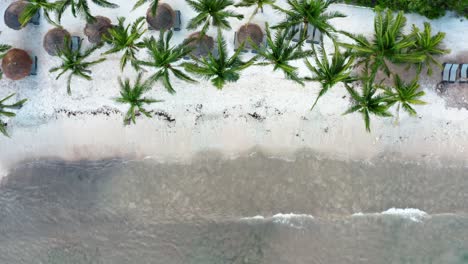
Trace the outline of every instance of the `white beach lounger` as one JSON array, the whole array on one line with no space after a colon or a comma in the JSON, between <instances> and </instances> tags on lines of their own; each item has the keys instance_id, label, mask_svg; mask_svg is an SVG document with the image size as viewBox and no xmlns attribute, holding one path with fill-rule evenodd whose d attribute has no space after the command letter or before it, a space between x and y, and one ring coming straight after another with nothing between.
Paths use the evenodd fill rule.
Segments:
<instances>
[{"instance_id":1,"label":"white beach lounger","mask_svg":"<svg viewBox=\"0 0 468 264\"><path fill-rule=\"evenodd\" d=\"M460 82L464 83L468 82L468 64L462 64L461 70L460 73Z\"/></svg>"},{"instance_id":2,"label":"white beach lounger","mask_svg":"<svg viewBox=\"0 0 468 264\"><path fill-rule=\"evenodd\" d=\"M452 68L451 66L450 75L449 82L451 83L455 83L458 78L458 74L459 64L453 64Z\"/></svg>"},{"instance_id":3,"label":"white beach lounger","mask_svg":"<svg viewBox=\"0 0 468 264\"><path fill-rule=\"evenodd\" d=\"M237 38L237 32L238 31L234 32L234 51L237 51L240 45L240 44ZM248 52L248 50L244 48L243 48L241 52L245 52L244 53Z\"/></svg>"},{"instance_id":4,"label":"white beach lounger","mask_svg":"<svg viewBox=\"0 0 468 264\"><path fill-rule=\"evenodd\" d=\"M453 64L447 63L446 64L445 62L444 67L442 74L442 82L449 82L450 72L450 70Z\"/></svg>"},{"instance_id":5,"label":"white beach lounger","mask_svg":"<svg viewBox=\"0 0 468 264\"><path fill-rule=\"evenodd\" d=\"M40 25L40 12L39 11L31 18L32 19L28 22L34 25Z\"/></svg>"},{"instance_id":6,"label":"white beach lounger","mask_svg":"<svg viewBox=\"0 0 468 264\"><path fill-rule=\"evenodd\" d=\"M70 46L71 50L74 52L78 50L79 46L81 43L82 39L78 36L73 36L71 37Z\"/></svg>"},{"instance_id":7,"label":"white beach lounger","mask_svg":"<svg viewBox=\"0 0 468 264\"><path fill-rule=\"evenodd\" d=\"M180 10L175 10L175 16L176 14L175 19L174 25L173 27L174 31L180 31L181 29L181 14Z\"/></svg>"},{"instance_id":8,"label":"white beach lounger","mask_svg":"<svg viewBox=\"0 0 468 264\"><path fill-rule=\"evenodd\" d=\"M31 56L31 58L33 61L33 62L31 70L30 75L34 76L37 75L38 67L38 60L37 56Z\"/></svg>"}]
</instances>

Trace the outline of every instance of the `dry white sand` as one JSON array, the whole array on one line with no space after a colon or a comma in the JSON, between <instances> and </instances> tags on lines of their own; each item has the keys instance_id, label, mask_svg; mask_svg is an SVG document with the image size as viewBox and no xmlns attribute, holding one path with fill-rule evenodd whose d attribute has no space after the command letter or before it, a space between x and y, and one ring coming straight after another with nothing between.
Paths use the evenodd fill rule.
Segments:
<instances>
[{"instance_id":1,"label":"dry white sand","mask_svg":"<svg viewBox=\"0 0 468 264\"><path fill-rule=\"evenodd\" d=\"M44 20L40 26L30 26L20 31L13 31L0 22L0 42L14 45L39 57L39 75L14 82L6 79L0 80L0 97L16 91L18 98L29 98L28 103L8 125L11 138L0 137L0 167L4 172L15 163L25 159L52 157L67 159L95 159L118 156L147 157L164 160L189 160L194 153L209 150L217 150L228 156L235 156L250 151L255 146L273 155L284 156L306 147L341 159L369 159L388 153L414 160L439 160L449 158L465 161L468 157L465 150L468 146L468 110L447 108L443 99L434 92L435 82L422 81L429 105L416 107L418 114L416 118L401 114L400 126L394 126L391 119L372 119L372 133L366 133L361 116L356 115L341 116L350 103L346 91L339 84L323 97L312 113L309 109L319 90L318 83L309 83L304 87L284 79L282 73L272 71L271 67L251 67L244 72L239 82L228 85L220 92L203 80L197 84L188 84L172 78L178 94L171 96L159 83L148 95L166 102L149 106L148 110L163 111L176 120L170 123L159 116L151 119L138 118L136 125L123 127L121 112L125 112L128 106L117 104L111 99L118 95L119 55L110 56L107 61L93 68L94 80L90 82L74 78L72 85L72 96L66 95L66 78L55 81L55 75L47 73L50 68L59 64L59 59L47 55L42 48L42 37L51 27ZM369 9L338 4L332 6L331 10L339 10L349 17L332 21L337 28L356 33L371 34L374 13ZM446 43L452 50L452 54L465 49L464 44L468 42L468 34L459 34L468 31L468 22L450 15L430 22L434 29L447 32ZM117 9L104 9L93 6L94 14L109 16L115 23L117 16L125 16L130 21L145 14L146 8L141 8L133 12L129 12L134 1L113 0L121 6ZM73 34L83 35L84 21L66 16L62 25ZM195 13L181 0L175 0L170 3L174 8L182 11L183 27ZM272 25L282 17L267 7L266 12L255 17L253 22L260 23L267 21ZM70 117L57 111L91 112L100 109L119 110L118 114L80 114ZM247 20L253 10L248 8L238 8L247 18L243 21L230 20L234 30ZM426 19L417 15L408 15L408 31L412 23L421 26ZM189 34L185 29L175 33L174 43L179 43ZM233 31L224 33L232 51ZM136 74L128 67L122 76L135 78ZM11 1L0 0L1 15ZM147 35L158 36L158 32L148 32ZM308 73L301 65L301 74ZM214 37L215 29L209 32Z\"/></svg>"}]
</instances>

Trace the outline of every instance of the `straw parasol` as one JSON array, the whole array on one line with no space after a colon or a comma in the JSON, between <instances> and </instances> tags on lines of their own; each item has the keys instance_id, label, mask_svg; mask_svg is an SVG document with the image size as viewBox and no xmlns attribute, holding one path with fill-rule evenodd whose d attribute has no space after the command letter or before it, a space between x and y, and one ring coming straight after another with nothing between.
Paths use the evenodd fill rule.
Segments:
<instances>
[{"instance_id":1,"label":"straw parasol","mask_svg":"<svg viewBox=\"0 0 468 264\"><path fill-rule=\"evenodd\" d=\"M108 30L113 27L113 26L110 19L106 17L100 16L96 16L95 21L91 23L87 23L84 30L84 34L88 37L89 42L94 43L100 43L104 34L108 34Z\"/></svg>"},{"instance_id":2,"label":"straw parasol","mask_svg":"<svg viewBox=\"0 0 468 264\"><path fill-rule=\"evenodd\" d=\"M193 48L192 52L191 53L192 55L198 57L202 57L206 56L213 50L214 46L214 40L211 36L204 35L200 39L200 32L196 32L189 35L189 36L185 41L186 45L189 47Z\"/></svg>"},{"instance_id":3,"label":"straw parasol","mask_svg":"<svg viewBox=\"0 0 468 264\"><path fill-rule=\"evenodd\" d=\"M31 58L27 52L21 49L14 48L8 51L5 55L2 60L2 69L6 77L13 80L17 80L22 79L29 75L31 71L33 62Z\"/></svg>"},{"instance_id":4,"label":"straw parasol","mask_svg":"<svg viewBox=\"0 0 468 264\"><path fill-rule=\"evenodd\" d=\"M48 31L44 37L43 42L43 46L47 53L52 56L57 56L59 51L60 50L66 48L67 42L67 38L69 42L71 37L70 33L66 30L62 28L56 28L52 29Z\"/></svg>"},{"instance_id":5,"label":"straw parasol","mask_svg":"<svg viewBox=\"0 0 468 264\"><path fill-rule=\"evenodd\" d=\"M171 6L165 3L163 3L158 5L157 11L155 16L152 15L152 12L150 7L148 10L146 16L147 23L154 29L157 30L168 30L172 28L174 24L176 17L176 15L174 11L171 7Z\"/></svg>"},{"instance_id":6,"label":"straw parasol","mask_svg":"<svg viewBox=\"0 0 468 264\"><path fill-rule=\"evenodd\" d=\"M5 11L4 16L4 21L7 26L12 29L16 30L20 30L22 27L20 22L19 21L19 17L26 7L28 3L25 1L16 1L12 3L11 3Z\"/></svg>"},{"instance_id":7,"label":"straw parasol","mask_svg":"<svg viewBox=\"0 0 468 264\"><path fill-rule=\"evenodd\" d=\"M241 26L237 34L237 39L239 44L240 44L244 43L244 47L248 49L252 47L249 41L247 41L249 37L250 38L252 42L258 46L262 43L264 36L264 34L260 26L256 24L250 23Z\"/></svg>"}]
</instances>

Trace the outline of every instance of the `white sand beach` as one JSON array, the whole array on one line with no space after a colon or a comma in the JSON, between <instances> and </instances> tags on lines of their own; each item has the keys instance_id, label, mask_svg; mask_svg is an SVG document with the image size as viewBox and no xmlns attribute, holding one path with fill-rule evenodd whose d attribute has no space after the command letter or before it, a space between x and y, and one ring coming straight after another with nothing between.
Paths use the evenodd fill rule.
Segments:
<instances>
[{"instance_id":1,"label":"white sand beach","mask_svg":"<svg viewBox=\"0 0 468 264\"><path fill-rule=\"evenodd\" d=\"M185 83L174 79L175 95L171 95L159 84L149 93L150 97L166 100L148 108L159 113L150 119L139 117L136 125L124 126L122 119L127 106L118 104L112 100L119 94L118 76L134 78L137 74L128 67L122 75L119 68L119 54L108 57L107 61L93 68L92 82L73 78L71 96L66 95L66 78L55 81L55 74L50 74L48 69L59 64L59 59L48 55L42 48L42 37L52 26L43 21L40 26L30 26L17 32L0 23L0 42L24 49L39 57L39 75L14 82L4 78L0 83L0 97L16 91L18 98L28 98L28 102L7 125L12 138L0 137L0 172L6 173L18 161L49 157L71 160L82 159L97 159L120 156L138 158L149 157L160 160L189 160L195 153L212 150L219 151L229 157L241 155L258 148L269 154L283 157L302 149L308 149L340 159L370 159L384 155L393 155L412 161L442 162L448 158L468 164L468 109L452 107L434 90L441 76L437 70L433 78L422 79L421 83L427 95L424 99L430 104L417 107L418 117L400 116L400 125L394 125L392 119L372 119L372 133L366 133L361 116L357 114L342 116L350 101L343 86L338 85L322 98L313 112L309 110L319 90L319 83L308 82L304 87L285 79L281 72L273 72L270 67L255 66L246 70L237 83L229 84L221 92L204 81L194 84ZM449 14L443 18L429 21L435 31L446 31L445 45L452 50L448 57L455 57L467 51L468 35L468 21ZM355 33L372 34L374 12L369 9L337 4L331 7L344 13L349 17L331 20L336 28ZM107 16L115 23L118 16L125 16L129 22L146 13L145 7L130 12L133 2L120 0L115 2L121 6L117 9L104 9L93 6L95 14ZM174 9L181 10L183 29L174 33L173 42L178 44L189 34L184 25L195 13L181 0L175 0L170 3ZM64 17L63 26L74 35L83 36L84 21L71 17ZM247 17L242 21L230 21L234 30L225 32L231 53L234 32L246 21L252 12L251 8L238 8ZM252 21L258 23L279 21L281 16L268 7ZM408 31L413 23L420 27L427 19L418 15L408 14ZM9 0L0 0L0 14L8 7ZM305 67L301 66L301 75L309 74ZM158 32L152 31L145 34L158 36ZM211 30L208 35L215 36L215 30Z\"/></svg>"}]
</instances>

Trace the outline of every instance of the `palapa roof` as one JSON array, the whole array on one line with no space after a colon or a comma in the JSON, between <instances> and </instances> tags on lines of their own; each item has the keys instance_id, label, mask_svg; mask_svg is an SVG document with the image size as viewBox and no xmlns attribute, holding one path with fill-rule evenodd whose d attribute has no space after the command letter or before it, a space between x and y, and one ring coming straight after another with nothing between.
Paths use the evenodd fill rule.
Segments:
<instances>
[{"instance_id":1,"label":"palapa roof","mask_svg":"<svg viewBox=\"0 0 468 264\"><path fill-rule=\"evenodd\" d=\"M174 24L176 17L176 15L174 11L171 6L165 3L163 3L158 5L157 11L155 16L152 15L151 8L148 9L146 16L147 23L154 29L157 30L168 30L172 28Z\"/></svg>"},{"instance_id":2,"label":"palapa roof","mask_svg":"<svg viewBox=\"0 0 468 264\"><path fill-rule=\"evenodd\" d=\"M206 56L213 50L214 46L214 40L212 37L205 35L202 37L200 37L201 32L196 32L189 35L189 36L185 41L186 45L190 47L194 48L191 53L193 56L198 57L202 57Z\"/></svg>"},{"instance_id":3,"label":"palapa roof","mask_svg":"<svg viewBox=\"0 0 468 264\"><path fill-rule=\"evenodd\" d=\"M109 29L113 27L113 26L110 19L106 17L101 16L96 16L95 19L97 20L91 23L87 23L84 30L84 34L88 37L89 42L94 43L100 43L102 40L102 35L107 34Z\"/></svg>"},{"instance_id":4,"label":"palapa roof","mask_svg":"<svg viewBox=\"0 0 468 264\"><path fill-rule=\"evenodd\" d=\"M60 50L66 48L67 42L67 38L69 42L70 41L71 36L69 32L62 28L57 28L59 27L51 29L47 32L43 39L43 46L47 53L52 56L57 56L59 51Z\"/></svg>"},{"instance_id":5,"label":"palapa roof","mask_svg":"<svg viewBox=\"0 0 468 264\"><path fill-rule=\"evenodd\" d=\"M31 58L27 52L21 49L14 48L8 51L5 55L2 60L2 69L6 77L13 80L17 80L22 79L29 75L31 71L33 62Z\"/></svg>"},{"instance_id":6,"label":"palapa roof","mask_svg":"<svg viewBox=\"0 0 468 264\"><path fill-rule=\"evenodd\" d=\"M11 3L5 11L4 16L4 21L7 26L15 30L20 30L22 27L20 21L19 23L19 18L21 14L26 7L28 2L24 1L16 1L12 3Z\"/></svg>"},{"instance_id":7,"label":"palapa roof","mask_svg":"<svg viewBox=\"0 0 468 264\"><path fill-rule=\"evenodd\" d=\"M252 42L258 46L262 43L264 36L264 34L260 26L256 24L250 23L249 23L240 27L237 33L237 39L240 45L244 42L244 47L247 48L252 48L250 42L246 39L250 38Z\"/></svg>"}]
</instances>

